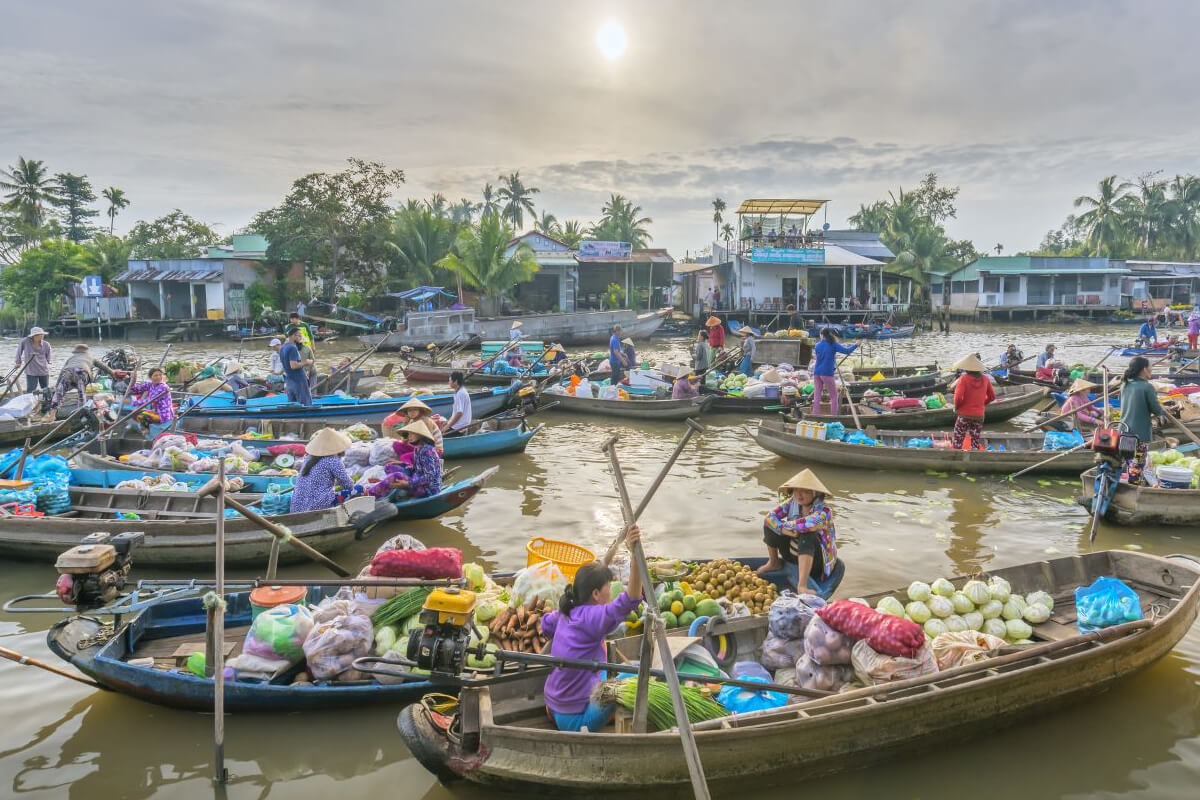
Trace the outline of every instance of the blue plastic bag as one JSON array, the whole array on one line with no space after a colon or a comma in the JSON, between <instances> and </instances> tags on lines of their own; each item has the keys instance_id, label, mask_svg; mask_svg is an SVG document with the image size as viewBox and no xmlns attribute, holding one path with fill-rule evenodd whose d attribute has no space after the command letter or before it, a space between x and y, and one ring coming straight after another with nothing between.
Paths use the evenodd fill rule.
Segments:
<instances>
[{"instance_id":1,"label":"blue plastic bag","mask_svg":"<svg viewBox=\"0 0 1200 800\"><path fill-rule=\"evenodd\" d=\"M860 445L873 446L877 445L877 441L870 437L860 430L856 430L848 435L845 439L847 443Z\"/></svg>"},{"instance_id":2,"label":"blue plastic bag","mask_svg":"<svg viewBox=\"0 0 1200 800\"><path fill-rule=\"evenodd\" d=\"M1048 451L1058 451L1069 450L1085 443L1082 434L1077 430L1073 430L1068 432L1048 431L1045 434L1043 446L1043 450Z\"/></svg>"},{"instance_id":3,"label":"blue plastic bag","mask_svg":"<svg viewBox=\"0 0 1200 800\"><path fill-rule=\"evenodd\" d=\"M1138 595L1128 586L1119 579L1111 577L1100 577L1092 585L1076 587L1075 596L1077 615L1077 626L1081 634L1143 618Z\"/></svg>"},{"instance_id":4,"label":"blue plastic bag","mask_svg":"<svg viewBox=\"0 0 1200 800\"><path fill-rule=\"evenodd\" d=\"M915 436L915 438L911 438L905 443L905 447L910 448L932 448L933 444L932 439L929 437L920 438Z\"/></svg>"},{"instance_id":5,"label":"blue plastic bag","mask_svg":"<svg viewBox=\"0 0 1200 800\"><path fill-rule=\"evenodd\" d=\"M837 422L831 422L826 424L825 439L833 441L841 441L845 438L846 432L844 424Z\"/></svg>"},{"instance_id":6,"label":"blue plastic bag","mask_svg":"<svg viewBox=\"0 0 1200 800\"><path fill-rule=\"evenodd\" d=\"M726 685L718 692L717 701L732 713L747 713L767 709L782 707L787 704L787 694L765 690L755 691L734 686ZM736 679L759 683L765 683L769 682L756 675L744 675L738 674Z\"/></svg>"}]
</instances>

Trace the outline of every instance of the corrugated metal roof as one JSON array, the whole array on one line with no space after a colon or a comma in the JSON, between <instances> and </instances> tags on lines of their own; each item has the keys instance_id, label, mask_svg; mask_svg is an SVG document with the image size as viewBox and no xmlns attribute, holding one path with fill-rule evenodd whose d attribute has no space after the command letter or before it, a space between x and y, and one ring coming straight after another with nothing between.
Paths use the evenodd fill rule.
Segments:
<instances>
[{"instance_id":1,"label":"corrugated metal roof","mask_svg":"<svg viewBox=\"0 0 1200 800\"><path fill-rule=\"evenodd\" d=\"M157 282L162 281L185 282L221 282L224 272L220 269L159 270L150 268L129 268L117 276L114 280L118 282L139 282L144 281Z\"/></svg>"},{"instance_id":2,"label":"corrugated metal roof","mask_svg":"<svg viewBox=\"0 0 1200 800\"><path fill-rule=\"evenodd\" d=\"M1130 270L1117 266L1109 258L1018 256L994 256L980 258L949 274L955 281L976 279L982 273L997 275L1019 275L1024 274L1035 275L1074 274L1129 274Z\"/></svg>"}]
</instances>

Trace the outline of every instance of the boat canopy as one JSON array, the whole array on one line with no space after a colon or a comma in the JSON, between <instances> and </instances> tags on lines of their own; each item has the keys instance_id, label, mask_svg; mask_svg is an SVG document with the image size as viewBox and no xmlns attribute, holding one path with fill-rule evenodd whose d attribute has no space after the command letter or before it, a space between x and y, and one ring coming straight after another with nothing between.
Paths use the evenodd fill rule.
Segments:
<instances>
[{"instance_id":1,"label":"boat canopy","mask_svg":"<svg viewBox=\"0 0 1200 800\"><path fill-rule=\"evenodd\" d=\"M809 199L750 199L742 202L737 212L740 215L748 214L765 215L798 215L811 216L828 202L827 200Z\"/></svg>"},{"instance_id":2,"label":"boat canopy","mask_svg":"<svg viewBox=\"0 0 1200 800\"><path fill-rule=\"evenodd\" d=\"M420 303L435 297L439 297L457 298L456 294L448 292L441 287L425 286L421 286L401 292L396 292L388 293L388 297Z\"/></svg>"}]
</instances>

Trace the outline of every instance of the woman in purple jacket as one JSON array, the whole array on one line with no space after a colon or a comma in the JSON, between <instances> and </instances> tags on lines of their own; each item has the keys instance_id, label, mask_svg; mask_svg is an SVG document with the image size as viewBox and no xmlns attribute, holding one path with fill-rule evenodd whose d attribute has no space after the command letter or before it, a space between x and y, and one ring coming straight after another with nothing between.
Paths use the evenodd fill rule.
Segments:
<instances>
[{"instance_id":1,"label":"woman in purple jacket","mask_svg":"<svg viewBox=\"0 0 1200 800\"><path fill-rule=\"evenodd\" d=\"M561 598L558 611L547 614L542 621L543 634L552 638L550 654L557 657L605 662L607 658L605 639L639 604L642 588L638 570L632 569L628 588L614 600L611 595L612 572L603 563L594 562L581 567ZM544 693L547 706L559 730L577 732L585 730L598 733L612 719L614 707L595 704L590 698L593 688L604 679L599 672L568 668L555 668L547 678ZM641 537L638 527L634 524L627 533L626 544L630 548Z\"/></svg>"}]
</instances>

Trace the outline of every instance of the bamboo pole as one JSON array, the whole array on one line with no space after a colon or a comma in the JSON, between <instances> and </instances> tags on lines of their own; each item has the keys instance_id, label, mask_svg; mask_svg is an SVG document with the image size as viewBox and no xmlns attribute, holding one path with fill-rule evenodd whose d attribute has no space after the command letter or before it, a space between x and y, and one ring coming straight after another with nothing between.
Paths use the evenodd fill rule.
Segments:
<instances>
[{"instance_id":1,"label":"bamboo pole","mask_svg":"<svg viewBox=\"0 0 1200 800\"><path fill-rule=\"evenodd\" d=\"M31 356L27 361L23 363L14 375L8 379L8 384L4 391L0 396L0 402L4 401L17 383L18 380L35 358L35 356Z\"/></svg>"},{"instance_id":2,"label":"bamboo pole","mask_svg":"<svg viewBox=\"0 0 1200 800\"><path fill-rule=\"evenodd\" d=\"M220 785L227 783L228 775L224 761L224 648L225 544L224 540L226 491L224 459L220 459L218 469L216 536L216 585L215 592L218 602L209 610L211 626L216 644L211 661L205 661L213 671L214 681L214 750L215 780Z\"/></svg>"}]
</instances>

